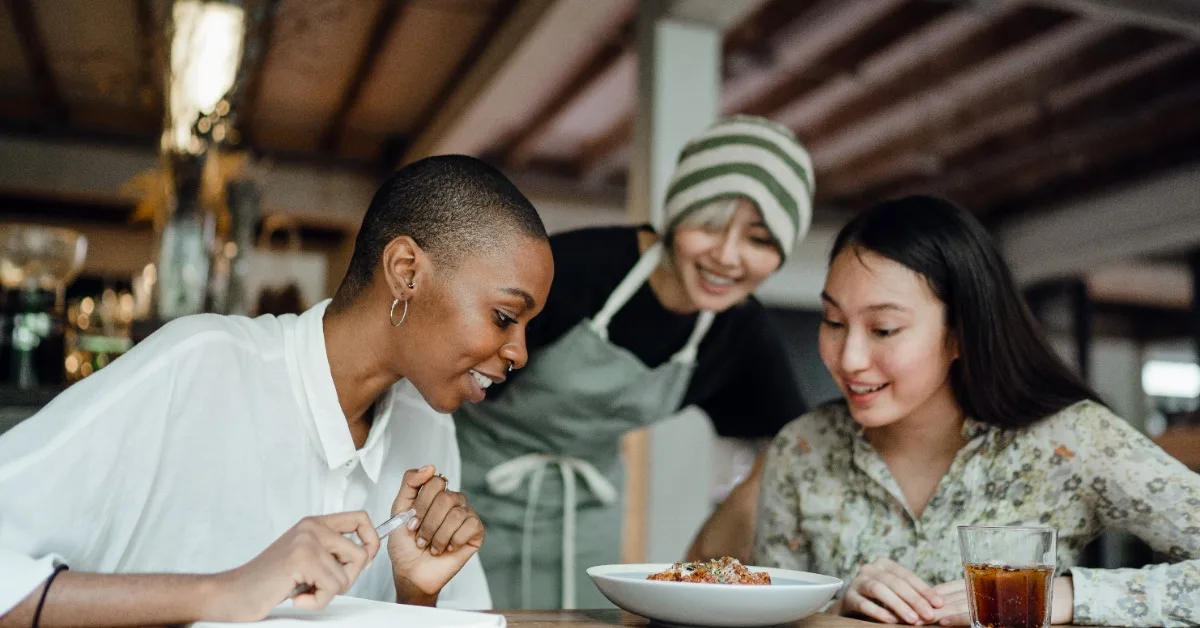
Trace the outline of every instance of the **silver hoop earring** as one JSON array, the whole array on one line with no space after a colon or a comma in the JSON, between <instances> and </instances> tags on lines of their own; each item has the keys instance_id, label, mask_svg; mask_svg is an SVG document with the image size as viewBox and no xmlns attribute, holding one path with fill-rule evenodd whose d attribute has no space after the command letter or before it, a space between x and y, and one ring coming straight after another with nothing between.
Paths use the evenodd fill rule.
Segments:
<instances>
[{"instance_id":1,"label":"silver hoop earring","mask_svg":"<svg viewBox=\"0 0 1200 628\"><path fill-rule=\"evenodd\" d=\"M389 321L392 327L399 327L406 319L408 307L408 301L407 299L403 301L404 305L402 316L399 321L394 321L394 312L395 306L401 301L398 299L394 299L389 312Z\"/></svg>"}]
</instances>

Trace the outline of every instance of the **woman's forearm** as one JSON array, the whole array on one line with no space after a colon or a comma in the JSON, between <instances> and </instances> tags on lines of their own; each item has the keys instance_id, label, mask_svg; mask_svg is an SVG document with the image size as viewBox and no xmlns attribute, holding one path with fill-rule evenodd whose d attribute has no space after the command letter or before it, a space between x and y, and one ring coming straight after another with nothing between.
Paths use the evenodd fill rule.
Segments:
<instances>
[{"instance_id":1,"label":"woman's forearm","mask_svg":"<svg viewBox=\"0 0 1200 628\"><path fill-rule=\"evenodd\" d=\"M84 628L93 627L182 624L208 620L222 620L218 576L159 574L100 574L65 571L52 580L48 593L44 582L24 600L0 618L0 628L28 628L32 624L38 604L45 591L46 595L38 624L40 628L55 628L69 626Z\"/></svg>"},{"instance_id":2,"label":"woman's forearm","mask_svg":"<svg viewBox=\"0 0 1200 628\"><path fill-rule=\"evenodd\" d=\"M747 478L730 492L726 499L716 509L701 528L689 549L686 558L693 561L724 556L730 556L745 562L750 562L753 547L763 458L759 457Z\"/></svg>"},{"instance_id":3,"label":"woman's forearm","mask_svg":"<svg viewBox=\"0 0 1200 628\"><path fill-rule=\"evenodd\" d=\"M755 518L756 492L734 491L714 512L704 524L688 551L687 559L695 561L724 556L730 556L748 563L753 549Z\"/></svg>"}]
</instances>

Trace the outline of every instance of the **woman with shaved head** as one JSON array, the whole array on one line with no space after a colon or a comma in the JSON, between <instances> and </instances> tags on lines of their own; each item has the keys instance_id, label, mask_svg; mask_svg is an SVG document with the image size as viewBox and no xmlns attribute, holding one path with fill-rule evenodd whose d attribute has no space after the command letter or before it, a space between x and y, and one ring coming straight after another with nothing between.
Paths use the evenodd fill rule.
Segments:
<instances>
[{"instance_id":1,"label":"woman with shaved head","mask_svg":"<svg viewBox=\"0 0 1200 628\"><path fill-rule=\"evenodd\" d=\"M546 232L531 203L499 172L471 157L443 156L419 161L398 171L381 186L365 215L347 276L334 297L301 314L247 318L198 314L171 322L111 365L69 389L36 415L0 438L0 626L101 626L256 620L293 595L296 606L322 607L338 594L417 604L486 609L492 603L476 555L484 540L484 527L460 491L460 460L449 412L484 396L478 379L526 365L525 327L545 304L554 269ZM417 519L386 539L386 552L373 526L413 507ZM342 535L356 531L361 547Z\"/></svg>"}]
</instances>

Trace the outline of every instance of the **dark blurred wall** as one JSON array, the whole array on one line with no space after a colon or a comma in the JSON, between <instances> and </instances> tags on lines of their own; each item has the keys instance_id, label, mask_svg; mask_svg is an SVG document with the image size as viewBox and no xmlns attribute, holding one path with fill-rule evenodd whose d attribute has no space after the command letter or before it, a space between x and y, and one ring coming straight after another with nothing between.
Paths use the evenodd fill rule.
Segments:
<instances>
[{"instance_id":1,"label":"dark blurred wall","mask_svg":"<svg viewBox=\"0 0 1200 628\"><path fill-rule=\"evenodd\" d=\"M768 308L769 313L780 334L784 338L787 351L790 358L805 400L811 409L821 403L840 397L840 393L820 359L817 341L817 336L822 315L819 311L776 308Z\"/></svg>"}]
</instances>

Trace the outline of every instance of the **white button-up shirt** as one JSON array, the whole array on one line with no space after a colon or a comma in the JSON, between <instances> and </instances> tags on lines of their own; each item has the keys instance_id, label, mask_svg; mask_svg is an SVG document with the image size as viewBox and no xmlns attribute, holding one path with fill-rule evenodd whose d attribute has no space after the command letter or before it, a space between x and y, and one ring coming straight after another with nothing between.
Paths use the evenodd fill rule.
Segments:
<instances>
[{"instance_id":1,"label":"white button-up shirt","mask_svg":"<svg viewBox=\"0 0 1200 628\"><path fill-rule=\"evenodd\" d=\"M431 464L448 477L451 490L459 490L460 462L452 418L434 411L407 381L398 382L377 404L377 413L365 445L356 449L336 394L325 348L322 320L327 301L302 314L252 319L206 315L187 317L168 324L111 365L66 390L40 412L0 437L0 617L26 597L62 562L79 571L110 573L152 572L211 573L230 569L248 562L305 516L364 509L376 524L387 519L405 470ZM439 606L464 609L488 609L491 602L482 568L475 556L441 592ZM351 590L350 595L382 601L396 601L388 552L382 549Z\"/></svg>"}]
</instances>

